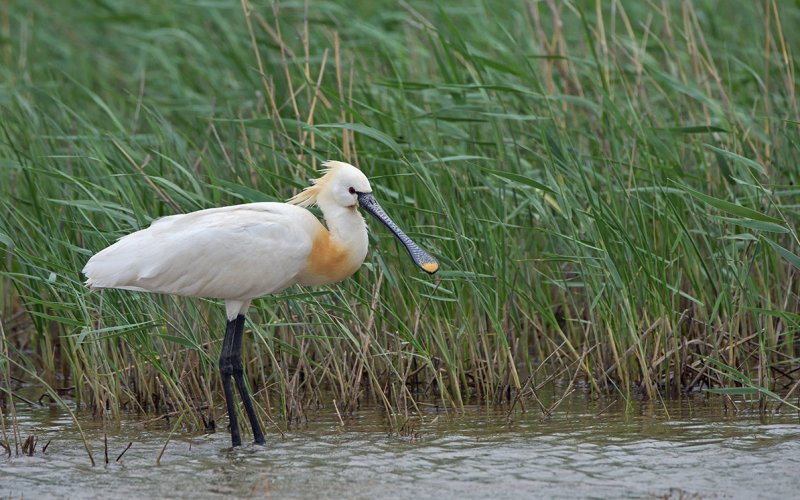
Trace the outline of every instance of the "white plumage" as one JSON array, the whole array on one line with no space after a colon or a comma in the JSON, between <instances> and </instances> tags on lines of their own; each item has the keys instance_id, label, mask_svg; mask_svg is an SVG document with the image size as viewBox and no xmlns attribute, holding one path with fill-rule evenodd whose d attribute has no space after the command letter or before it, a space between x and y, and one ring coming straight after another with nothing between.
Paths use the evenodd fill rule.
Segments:
<instances>
[{"instance_id":1,"label":"white plumage","mask_svg":"<svg viewBox=\"0 0 800 500\"><path fill-rule=\"evenodd\" d=\"M231 302L228 308L228 319L233 319L252 298L278 292L297 283L311 252L315 235L325 230L321 223L307 209L284 203L254 203L205 210L158 219L148 228L128 235L91 258L83 270L88 278L86 284L92 288L116 288L190 296L225 299Z\"/></svg>"}]
</instances>

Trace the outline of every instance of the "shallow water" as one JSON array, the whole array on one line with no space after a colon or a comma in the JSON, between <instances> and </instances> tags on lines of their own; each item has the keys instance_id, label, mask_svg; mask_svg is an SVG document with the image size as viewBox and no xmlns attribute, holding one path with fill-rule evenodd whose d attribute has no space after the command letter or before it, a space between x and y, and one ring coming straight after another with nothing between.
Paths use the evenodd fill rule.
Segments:
<instances>
[{"instance_id":1,"label":"shallow water","mask_svg":"<svg viewBox=\"0 0 800 500\"><path fill-rule=\"evenodd\" d=\"M214 497L223 496L283 498L593 498L796 498L800 490L800 424L795 414L761 420L753 415L727 415L719 400L689 400L665 403L633 403L626 412L622 404L591 403L579 397L563 404L546 420L533 411L514 414L509 423L503 413L471 408L458 417L431 411L406 437L391 433L381 412L371 409L359 411L342 426L335 413L322 412L311 415L310 423L290 429L283 437L270 428L267 447L248 445L232 451L227 432L199 436L173 435L158 466L157 458L170 432L165 424L155 430L135 420L125 420L120 427L107 427L110 465L104 464L102 423L82 421L98 465L92 467L70 416L57 409L18 407L18 424L23 434L36 433L40 443L34 456L0 457L0 498ZM131 440L134 444L117 464L115 459ZM41 454L41 444L53 439L45 454Z\"/></svg>"}]
</instances>

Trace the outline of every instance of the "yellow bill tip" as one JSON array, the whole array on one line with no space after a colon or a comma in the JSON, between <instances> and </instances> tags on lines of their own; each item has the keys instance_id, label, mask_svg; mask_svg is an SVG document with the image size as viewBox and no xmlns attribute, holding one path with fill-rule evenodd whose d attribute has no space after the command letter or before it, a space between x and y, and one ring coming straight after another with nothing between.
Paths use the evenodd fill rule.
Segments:
<instances>
[{"instance_id":1,"label":"yellow bill tip","mask_svg":"<svg viewBox=\"0 0 800 500\"><path fill-rule=\"evenodd\" d=\"M421 265L421 267L427 272L431 274L435 273L439 268L439 264L436 262L427 262Z\"/></svg>"}]
</instances>

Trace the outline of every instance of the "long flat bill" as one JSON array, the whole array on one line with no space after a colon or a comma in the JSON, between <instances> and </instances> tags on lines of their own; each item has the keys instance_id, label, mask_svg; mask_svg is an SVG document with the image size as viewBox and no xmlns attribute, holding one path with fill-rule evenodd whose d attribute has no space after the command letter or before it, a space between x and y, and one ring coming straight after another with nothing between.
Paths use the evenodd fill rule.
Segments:
<instances>
[{"instance_id":1,"label":"long flat bill","mask_svg":"<svg viewBox=\"0 0 800 500\"><path fill-rule=\"evenodd\" d=\"M439 263L428 253L419 246L398 227L385 212L371 193L358 193L358 201L360 206L379 220L397 237L407 250L410 256L416 265L431 275L439 270Z\"/></svg>"}]
</instances>

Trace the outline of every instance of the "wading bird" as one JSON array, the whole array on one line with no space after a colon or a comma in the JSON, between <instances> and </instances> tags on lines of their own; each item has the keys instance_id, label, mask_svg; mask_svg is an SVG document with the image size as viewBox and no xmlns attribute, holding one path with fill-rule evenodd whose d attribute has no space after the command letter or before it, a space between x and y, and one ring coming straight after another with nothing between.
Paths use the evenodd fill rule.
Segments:
<instances>
[{"instance_id":1,"label":"wading bird","mask_svg":"<svg viewBox=\"0 0 800 500\"><path fill-rule=\"evenodd\" d=\"M89 287L93 289L112 288L210 298L225 299L227 322L219 363L228 414L233 446L239 446L241 441L233 397L232 378L236 385L252 428L255 443L264 444L265 439L245 383L241 352L245 314L253 298L279 292L295 284L315 286L335 283L352 275L361 265L366 257L368 242L366 223L357 209L361 207L382 222L404 245L414 262L431 275L439 269L437 261L402 232L383 210L374 197L367 177L356 167L342 162L328 161L324 175L286 203L255 203L202 210L158 219L148 228L128 235L91 257L83 269ZM315 204L322 210L327 228L306 208Z\"/></svg>"}]
</instances>

